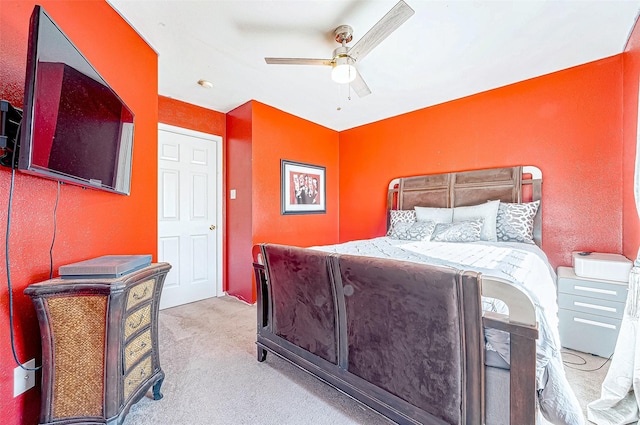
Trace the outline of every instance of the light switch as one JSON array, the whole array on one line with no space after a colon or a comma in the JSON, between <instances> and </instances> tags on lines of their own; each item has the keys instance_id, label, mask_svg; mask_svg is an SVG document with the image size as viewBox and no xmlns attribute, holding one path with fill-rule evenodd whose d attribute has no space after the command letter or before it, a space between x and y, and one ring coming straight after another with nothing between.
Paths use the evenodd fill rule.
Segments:
<instances>
[{"instance_id":1,"label":"light switch","mask_svg":"<svg viewBox=\"0 0 640 425\"><path fill-rule=\"evenodd\" d=\"M236 199L236 191L235 189L231 189L230 192L230 199Z\"/></svg>"}]
</instances>

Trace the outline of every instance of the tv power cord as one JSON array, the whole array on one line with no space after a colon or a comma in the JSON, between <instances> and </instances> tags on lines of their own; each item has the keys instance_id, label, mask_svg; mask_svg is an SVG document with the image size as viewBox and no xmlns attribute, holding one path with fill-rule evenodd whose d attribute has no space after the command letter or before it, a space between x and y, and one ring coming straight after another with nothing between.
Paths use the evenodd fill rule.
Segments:
<instances>
[{"instance_id":1,"label":"tv power cord","mask_svg":"<svg viewBox=\"0 0 640 425\"><path fill-rule=\"evenodd\" d=\"M16 168L15 165L11 167L11 177L8 204L7 221L5 241L5 257L8 293L9 297L9 314L11 347L14 360L18 366L27 371L35 371L40 370L43 366L38 366L34 368L30 368L25 366L19 361L15 346L14 318L13 297L13 290L11 280L9 250L9 244L11 224L11 215L15 178ZM15 160L16 150L14 149L12 153L12 160L11 164L15 164ZM16 134L20 135L21 123ZM18 140L19 136L16 136L16 140Z\"/></svg>"}]
</instances>

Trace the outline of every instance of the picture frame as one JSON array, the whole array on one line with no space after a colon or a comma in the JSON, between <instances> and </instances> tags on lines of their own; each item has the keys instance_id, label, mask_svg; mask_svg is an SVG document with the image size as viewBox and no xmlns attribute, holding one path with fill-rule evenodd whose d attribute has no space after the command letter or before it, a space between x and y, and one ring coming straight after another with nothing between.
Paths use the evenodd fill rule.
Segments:
<instances>
[{"instance_id":1,"label":"picture frame","mask_svg":"<svg viewBox=\"0 0 640 425\"><path fill-rule=\"evenodd\" d=\"M326 167L287 160L281 159L281 215L296 214L319 214L326 213Z\"/></svg>"}]
</instances>

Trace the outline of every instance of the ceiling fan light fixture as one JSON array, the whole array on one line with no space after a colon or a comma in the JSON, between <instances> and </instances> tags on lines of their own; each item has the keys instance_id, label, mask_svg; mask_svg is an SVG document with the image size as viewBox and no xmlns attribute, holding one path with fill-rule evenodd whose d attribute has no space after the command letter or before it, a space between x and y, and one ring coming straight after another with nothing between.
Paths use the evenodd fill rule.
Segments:
<instances>
[{"instance_id":1,"label":"ceiling fan light fixture","mask_svg":"<svg viewBox=\"0 0 640 425\"><path fill-rule=\"evenodd\" d=\"M355 80L357 75L357 71L354 65L353 59L347 56L337 58L331 74L333 81L334 81L340 84L345 84L350 83Z\"/></svg>"},{"instance_id":2,"label":"ceiling fan light fixture","mask_svg":"<svg viewBox=\"0 0 640 425\"><path fill-rule=\"evenodd\" d=\"M334 29L335 41L341 45L333 51L332 59L302 58L281 58L265 57L266 63L280 65L319 65L332 67L332 80L340 84L350 84L350 88L361 98L370 94L371 91L356 68L355 63L361 61L373 49L416 12L403 0L398 0L397 4L367 31L364 36L351 47L346 45L353 40L353 28L348 25L341 25Z\"/></svg>"}]
</instances>

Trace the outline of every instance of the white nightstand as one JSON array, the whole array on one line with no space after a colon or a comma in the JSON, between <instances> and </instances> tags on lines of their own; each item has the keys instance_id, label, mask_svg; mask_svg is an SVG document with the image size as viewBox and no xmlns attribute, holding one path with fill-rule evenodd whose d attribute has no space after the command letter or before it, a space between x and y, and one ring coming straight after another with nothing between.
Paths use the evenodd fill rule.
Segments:
<instances>
[{"instance_id":1,"label":"white nightstand","mask_svg":"<svg viewBox=\"0 0 640 425\"><path fill-rule=\"evenodd\" d=\"M572 267L558 267L558 294L559 316L559 330L561 343L563 347L594 354L603 357L608 357L613 353L620 327L627 295L628 283L615 281L577 277Z\"/></svg>"}]
</instances>

